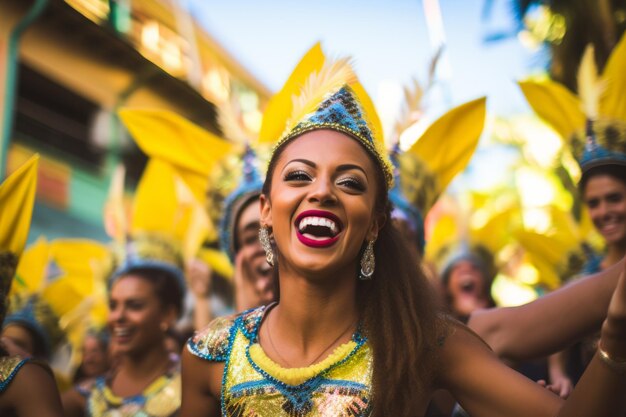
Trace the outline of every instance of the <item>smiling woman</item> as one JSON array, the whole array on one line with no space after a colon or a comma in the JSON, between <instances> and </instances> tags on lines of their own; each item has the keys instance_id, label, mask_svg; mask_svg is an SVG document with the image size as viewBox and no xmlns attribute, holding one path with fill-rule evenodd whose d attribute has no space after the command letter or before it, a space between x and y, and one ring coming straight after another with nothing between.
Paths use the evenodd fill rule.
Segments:
<instances>
[{"instance_id":1,"label":"smiling woman","mask_svg":"<svg viewBox=\"0 0 626 417\"><path fill-rule=\"evenodd\" d=\"M471 415L520 417L585 415L612 416L626 404L620 393L626 378L617 364L626 351L624 327L618 317L625 311L623 282L610 307L601 343L607 356L593 360L588 376L562 409L562 400L503 365L474 333L438 312L427 280L390 221L389 189L393 186L392 171L381 142L371 104L345 60L315 69L304 86L294 92L293 107L284 131L272 153L261 199L261 238L280 284L280 302L235 316L218 319L188 341L183 357L183 398L181 417L222 415L287 416L423 416L435 389L448 389Z\"/></svg>"}]
</instances>

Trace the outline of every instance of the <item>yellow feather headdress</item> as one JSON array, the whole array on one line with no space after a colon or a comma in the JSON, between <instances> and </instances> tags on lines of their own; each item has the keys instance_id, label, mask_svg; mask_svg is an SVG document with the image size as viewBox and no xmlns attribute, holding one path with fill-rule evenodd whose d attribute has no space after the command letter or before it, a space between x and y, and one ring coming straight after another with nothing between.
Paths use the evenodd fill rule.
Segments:
<instances>
[{"instance_id":1,"label":"yellow feather headdress","mask_svg":"<svg viewBox=\"0 0 626 417\"><path fill-rule=\"evenodd\" d=\"M593 47L588 46L583 56L578 73L578 98L563 86L553 81L524 81L519 84L530 105L537 114L548 122L564 139L569 141L574 155L581 166L583 173L596 166L607 164L626 165L626 99L623 94L626 89L626 36L623 36L613 51L602 74L598 75L594 60Z\"/></svg>"},{"instance_id":2,"label":"yellow feather headdress","mask_svg":"<svg viewBox=\"0 0 626 417\"><path fill-rule=\"evenodd\" d=\"M49 243L45 238L41 238L24 252L23 260L18 267L14 285L11 294L11 308L5 322L19 324L29 329L43 344L46 356L51 354L66 335L71 341L81 337L86 327L93 324L103 325L106 314L106 297L102 289L105 275L110 269L110 251L103 245L94 241L73 239L59 239Z\"/></svg>"},{"instance_id":3,"label":"yellow feather headdress","mask_svg":"<svg viewBox=\"0 0 626 417\"><path fill-rule=\"evenodd\" d=\"M208 257L199 252L204 241L215 241L217 235L216 224L220 210L207 196L210 191L213 174L236 149L236 145L208 132L180 116L170 112L159 110L147 110L125 109L120 112L120 117L141 149L151 158L136 197L133 218L130 230L160 230L159 234L173 236L173 240L182 252L182 257L187 260L200 255L210 260L213 269L222 273L228 273L232 270L227 267L228 259L215 253ZM235 123L233 114L221 111L220 120ZM155 212L153 204L159 204L166 212L165 217ZM242 129L237 134L246 135ZM233 133L234 126L228 130Z\"/></svg>"},{"instance_id":4,"label":"yellow feather headdress","mask_svg":"<svg viewBox=\"0 0 626 417\"><path fill-rule=\"evenodd\" d=\"M271 128L262 129L262 140L276 142L272 155L285 144L296 137L312 130L329 129L344 133L358 141L373 155L380 166L389 188L393 186L393 170L387 155L378 117L370 98L357 80L348 59L340 59L335 61L324 60L320 68L315 65L308 65L309 72L304 83L300 85L289 85L275 102L288 103L287 95L291 95L291 104L286 107L290 109L288 116L281 119L279 124L272 124ZM315 47L304 59L319 56ZM293 74L303 75L302 66L298 66ZM274 135L279 132L279 136L269 137L270 133ZM320 63L312 58L310 59L316 64Z\"/></svg>"}]
</instances>

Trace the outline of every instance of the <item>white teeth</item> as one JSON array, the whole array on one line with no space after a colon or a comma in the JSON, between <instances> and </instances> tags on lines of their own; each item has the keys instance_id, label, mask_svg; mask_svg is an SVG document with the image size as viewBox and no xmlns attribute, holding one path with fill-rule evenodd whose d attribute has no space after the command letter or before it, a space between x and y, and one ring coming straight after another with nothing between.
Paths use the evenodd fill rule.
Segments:
<instances>
[{"instance_id":1,"label":"white teeth","mask_svg":"<svg viewBox=\"0 0 626 417\"><path fill-rule=\"evenodd\" d=\"M310 225L315 226L324 226L330 228L334 235L338 229L336 223L330 219L327 218L310 216L302 219L298 226L300 231L304 230L306 226Z\"/></svg>"},{"instance_id":2,"label":"white teeth","mask_svg":"<svg viewBox=\"0 0 626 417\"><path fill-rule=\"evenodd\" d=\"M130 334L130 330L126 328L115 328L113 331L114 335L117 336L122 337L127 336Z\"/></svg>"}]
</instances>

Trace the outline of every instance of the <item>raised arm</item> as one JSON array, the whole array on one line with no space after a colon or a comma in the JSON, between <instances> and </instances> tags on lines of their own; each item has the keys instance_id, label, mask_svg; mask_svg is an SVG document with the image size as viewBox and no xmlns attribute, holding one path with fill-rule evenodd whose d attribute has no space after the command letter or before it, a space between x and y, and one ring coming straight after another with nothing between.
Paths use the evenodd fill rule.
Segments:
<instances>
[{"instance_id":1,"label":"raised arm","mask_svg":"<svg viewBox=\"0 0 626 417\"><path fill-rule=\"evenodd\" d=\"M626 373L619 373L596 357L571 395L565 402L556 395L504 365L486 345L466 328L460 326L446 341L439 357L440 364L437 368L439 373L438 387L449 390L469 415L485 417L551 417L555 416L570 417L576 416L613 417L621 415L626 407L626 397L623 392L626 385Z\"/></svg>"},{"instance_id":2,"label":"raised arm","mask_svg":"<svg viewBox=\"0 0 626 417\"><path fill-rule=\"evenodd\" d=\"M518 361L545 356L559 351L585 336L599 330L606 316L609 302L616 287L620 273L624 266L624 259L603 272L580 279L530 303L517 307L482 310L473 313L467 325L478 333L492 348L497 355L504 359Z\"/></svg>"}]
</instances>

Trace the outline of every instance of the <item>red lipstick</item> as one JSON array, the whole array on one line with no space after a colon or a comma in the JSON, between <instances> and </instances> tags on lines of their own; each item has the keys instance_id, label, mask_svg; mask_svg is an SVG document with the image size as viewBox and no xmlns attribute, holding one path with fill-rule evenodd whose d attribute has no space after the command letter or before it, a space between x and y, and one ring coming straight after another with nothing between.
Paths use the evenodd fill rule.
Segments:
<instances>
[{"instance_id":1,"label":"red lipstick","mask_svg":"<svg viewBox=\"0 0 626 417\"><path fill-rule=\"evenodd\" d=\"M295 222L296 233L297 237L301 243L307 246L315 248L323 248L332 246L338 239L343 228L343 225L340 219L334 214L330 212L321 210L307 210L298 215ZM338 230L337 234L335 236L322 239L312 239L302 234L299 226L302 219L307 217L315 217L326 218L334 222Z\"/></svg>"}]
</instances>

